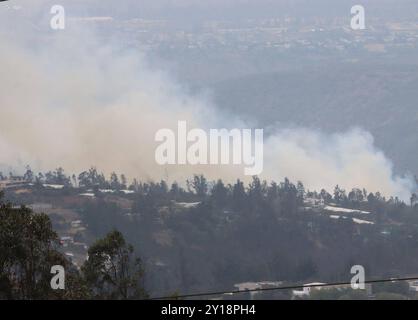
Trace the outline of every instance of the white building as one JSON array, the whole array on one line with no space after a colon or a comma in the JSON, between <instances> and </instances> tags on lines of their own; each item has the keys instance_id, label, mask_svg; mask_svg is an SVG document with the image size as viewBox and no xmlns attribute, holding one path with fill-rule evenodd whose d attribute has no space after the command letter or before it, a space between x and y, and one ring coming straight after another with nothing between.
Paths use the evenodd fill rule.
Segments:
<instances>
[{"instance_id":1,"label":"white building","mask_svg":"<svg viewBox=\"0 0 418 320\"><path fill-rule=\"evenodd\" d=\"M302 290L293 290L293 292L292 292L294 297L304 297L309 296L313 288L314 289L320 290L325 284L326 283L314 282L312 283L304 284Z\"/></svg>"},{"instance_id":2,"label":"white building","mask_svg":"<svg viewBox=\"0 0 418 320\"><path fill-rule=\"evenodd\" d=\"M408 282L410 291L417 292L418 292L418 281L416 280L412 281L410 281Z\"/></svg>"},{"instance_id":3,"label":"white building","mask_svg":"<svg viewBox=\"0 0 418 320\"><path fill-rule=\"evenodd\" d=\"M29 186L29 182L22 180L17 179L15 180L0 180L0 190L7 189L15 188L19 188Z\"/></svg>"},{"instance_id":4,"label":"white building","mask_svg":"<svg viewBox=\"0 0 418 320\"><path fill-rule=\"evenodd\" d=\"M260 291L255 291L257 290L271 288L278 287L283 283L279 281L261 281L259 282L248 282L236 284L233 286L236 288L240 291L249 291L250 295L250 299L253 300L254 298Z\"/></svg>"},{"instance_id":5,"label":"white building","mask_svg":"<svg viewBox=\"0 0 418 320\"><path fill-rule=\"evenodd\" d=\"M81 227L82 221L80 220L73 220L75 221L71 221L71 227L73 228L77 228Z\"/></svg>"}]
</instances>

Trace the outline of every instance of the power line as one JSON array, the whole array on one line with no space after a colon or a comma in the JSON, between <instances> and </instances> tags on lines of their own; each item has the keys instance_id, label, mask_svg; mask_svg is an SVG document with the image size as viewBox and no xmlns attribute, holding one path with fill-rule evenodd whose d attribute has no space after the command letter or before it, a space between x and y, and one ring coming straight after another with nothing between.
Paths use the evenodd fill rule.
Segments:
<instances>
[{"instance_id":1,"label":"power line","mask_svg":"<svg viewBox=\"0 0 418 320\"><path fill-rule=\"evenodd\" d=\"M297 289L302 289L308 287L326 287L347 285L351 285L351 282L334 282L336 283L318 284L309 285L291 286L265 288L251 289L243 290L225 291L211 292L180 295L165 296L159 297L150 298L150 300L158 300L177 299L198 297L219 295L228 294L235 295L233 294L246 293L268 291L284 290ZM390 282L409 281L418 280L418 277L406 277L404 278L393 278L373 280L368 280L364 281L364 284L381 283Z\"/></svg>"}]
</instances>

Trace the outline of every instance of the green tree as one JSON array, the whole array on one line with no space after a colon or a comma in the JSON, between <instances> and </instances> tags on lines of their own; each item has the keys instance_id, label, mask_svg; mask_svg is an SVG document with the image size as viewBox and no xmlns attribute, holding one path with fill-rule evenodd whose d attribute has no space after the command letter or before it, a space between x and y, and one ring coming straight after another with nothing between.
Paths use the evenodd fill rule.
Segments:
<instances>
[{"instance_id":1,"label":"green tree","mask_svg":"<svg viewBox=\"0 0 418 320\"><path fill-rule=\"evenodd\" d=\"M62 298L62 292L56 290L52 290L50 285L51 275L50 270L53 265L61 265L68 271L71 265L61 253L57 249L59 244L57 234L53 231L51 222L48 216L44 214L35 214L29 208L23 207L17 208L8 203L3 202L1 192L0 195L0 298L15 299L55 299Z\"/></svg>"},{"instance_id":2,"label":"green tree","mask_svg":"<svg viewBox=\"0 0 418 320\"><path fill-rule=\"evenodd\" d=\"M188 185L195 191L196 195L200 197L200 198L204 198L207 194L208 190L208 186L206 178L202 175L194 175L193 180L194 181L187 181Z\"/></svg>"},{"instance_id":3,"label":"green tree","mask_svg":"<svg viewBox=\"0 0 418 320\"><path fill-rule=\"evenodd\" d=\"M112 172L110 178L110 185L111 189L115 190L119 190L121 189L121 185L119 181L119 179L116 173L114 172Z\"/></svg>"},{"instance_id":4,"label":"green tree","mask_svg":"<svg viewBox=\"0 0 418 320\"><path fill-rule=\"evenodd\" d=\"M126 242L122 234L118 231L114 230L106 235L104 238L97 241L89 248L88 253L89 257L82 268L87 284L92 292L92 296L97 299L140 299L146 297L146 293L143 286L143 277L144 273L141 260L133 256L133 247Z\"/></svg>"},{"instance_id":5,"label":"green tree","mask_svg":"<svg viewBox=\"0 0 418 320\"><path fill-rule=\"evenodd\" d=\"M211 191L211 198L217 207L222 208L227 205L228 201L228 190L225 186L223 182L219 179L213 187Z\"/></svg>"}]
</instances>

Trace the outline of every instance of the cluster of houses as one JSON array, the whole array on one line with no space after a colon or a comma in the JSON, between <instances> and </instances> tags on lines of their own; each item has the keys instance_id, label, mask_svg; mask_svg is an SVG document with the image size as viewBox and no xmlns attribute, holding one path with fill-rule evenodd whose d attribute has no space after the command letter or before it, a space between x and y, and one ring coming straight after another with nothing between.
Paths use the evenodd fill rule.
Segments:
<instances>
[{"instance_id":1,"label":"cluster of houses","mask_svg":"<svg viewBox=\"0 0 418 320\"><path fill-rule=\"evenodd\" d=\"M246 282L237 284L234 286L235 290L229 293L226 293L222 296L214 299L229 299L239 292L240 294L247 292L250 300L256 299L257 295L264 291L268 291L283 287L283 282L279 281L263 281L259 282ZM314 282L301 285L300 287L291 291L291 299L309 299L313 292L321 290L325 291L328 290L340 290L353 289L352 284L329 284L321 282ZM418 292L418 280L407 281L411 292ZM371 284L365 284L365 289L367 297L373 297L372 286Z\"/></svg>"},{"instance_id":2,"label":"cluster of houses","mask_svg":"<svg viewBox=\"0 0 418 320\"><path fill-rule=\"evenodd\" d=\"M17 176L15 177L11 177L7 179L0 179L0 190L16 190L25 188L29 188L34 186L34 184L26 180L22 177ZM116 193L120 192L124 194L131 194L135 191L126 189L126 190L101 189L100 189L98 191L101 193ZM42 183L43 188L51 190L61 190L65 188L65 185L59 184L52 184ZM88 190L84 193L80 194L82 196L87 196L94 197L95 195L94 190Z\"/></svg>"},{"instance_id":3,"label":"cluster of houses","mask_svg":"<svg viewBox=\"0 0 418 320\"><path fill-rule=\"evenodd\" d=\"M327 285L329 284L318 282L314 282L312 283L308 283L303 285L300 289L292 291L292 298L296 299L297 298L306 298L310 297L311 293L317 290L329 290L336 289L340 290L352 288L351 284ZM409 283L408 284L410 292L417 293L418 291L418 280L410 280L405 282ZM372 285L365 283L365 289L368 297L372 297L373 295L372 289ZM397 280L393 280L394 282Z\"/></svg>"},{"instance_id":4,"label":"cluster of houses","mask_svg":"<svg viewBox=\"0 0 418 320\"><path fill-rule=\"evenodd\" d=\"M310 198L308 197L304 199L304 210L313 210L319 213L326 213L332 219L352 219L353 222L357 224L374 224L374 222L358 217L366 217L371 214L369 211L360 210L352 209L341 207L339 207L335 204L331 203L327 205L323 199Z\"/></svg>"},{"instance_id":5,"label":"cluster of houses","mask_svg":"<svg viewBox=\"0 0 418 320\"><path fill-rule=\"evenodd\" d=\"M29 188L34 186L34 184L26 180L22 177L17 176L15 177L11 177L7 179L0 179L0 190L17 190L25 188ZM47 189L59 190L64 189L65 185L49 184L42 184L43 187Z\"/></svg>"},{"instance_id":6,"label":"cluster of houses","mask_svg":"<svg viewBox=\"0 0 418 320\"><path fill-rule=\"evenodd\" d=\"M64 251L64 253L78 268L82 264L85 259L87 259L87 254L88 246L86 243L77 241L75 240L73 235L75 232L84 231L85 229L81 220L74 220L70 222L71 229L67 230L71 232L61 236L60 238L60 242Z\"/></svg>"},{"instance_id":7,"label":"cluster of houses","mask_svg":"<svg viewBox=\"0 0 418 320\"><path fill-rule=\"evenodd\" d=\"M329 285L325 283L319 282L311 282L313 283L308 283L303 285L300 289L292 290L292 298L296 299L297 298L303 298L310 297L311 293L315 291L316 290L335 290L335 289L339 290L352 289L352 288L351 284L345 284ZM372 288L370 284L366 284L365 287L368 296L371 296L372 292Z\"/></svg>"}]
</instances>

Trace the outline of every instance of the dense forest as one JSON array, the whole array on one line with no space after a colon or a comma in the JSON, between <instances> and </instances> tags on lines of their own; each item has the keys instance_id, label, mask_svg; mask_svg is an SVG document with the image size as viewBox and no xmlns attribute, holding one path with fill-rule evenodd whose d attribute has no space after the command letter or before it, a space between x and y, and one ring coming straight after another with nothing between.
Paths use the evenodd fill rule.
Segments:
<instances>
[{"instance_id":1,"label":"dense forest","mask_svg":"<svg viewBox=\"0 0 418 320\"><path fill-rule=\"evenodd\" d=\"M53 201L78 212L96 241L89 243L88 260L68 276L69 285L77 289L66 291L66 297L119 298L134 298L145 297L147 291L154 295L168 295L215 290L229 290L239 283L255 281L277 281L287 284L300 284L315 281L327 282L347 281L351 278L350 269L353 265L363 265L368 279L418 275L418 200L416 194L412 195L409 203L405 203L396 198L385 198L379 192L373 193L362 189L344 190L337 186L330 192L325 190L307 191L301 182L293 183L287 179L279 183L263 181L255 176L248 185L239 180L232 184L226 184L222 180L208 181L203 175L195 175L183 185L177 183L132 181L129 185L125 176L112 173L109 180L94 167L78 175L67 176L62 168L45 174L35 174L29 169L20 179L28 183L25 193L6 189L6 200L20 205ZM57 225L57 214L49 216L31 212L27 207L14 207L3 200L1 211L2 216L0 228L2 240L0 268L2 294L18 298L43 296L44 288L38 286L44 276L50 278L49 270L44 270L42 262L51 260L68 264L68 258L62 256L56 243L57 237L51 226ZM119 264L130 260L131 271L127 277L115 280L103 274L108 266L104 255ZM39 232L43 236L36 240L36 256L31 252L32 232ZM289 298L289 292L270 293L273 298ZM19 230L23 236L7 228L16 228L22 225L29 226ZM39 224L34 231L30 228L32 219ZM19 179L12 175L2 176L2 180ZM395 294L407 293L396 287ZM17 271L21 274L16 278L10 275ZM84 201L74 201L84 195ZM28 267L28 261L37 268ZM10 242L16 245L11 251Z\"/></svg>"}]
</instances>

